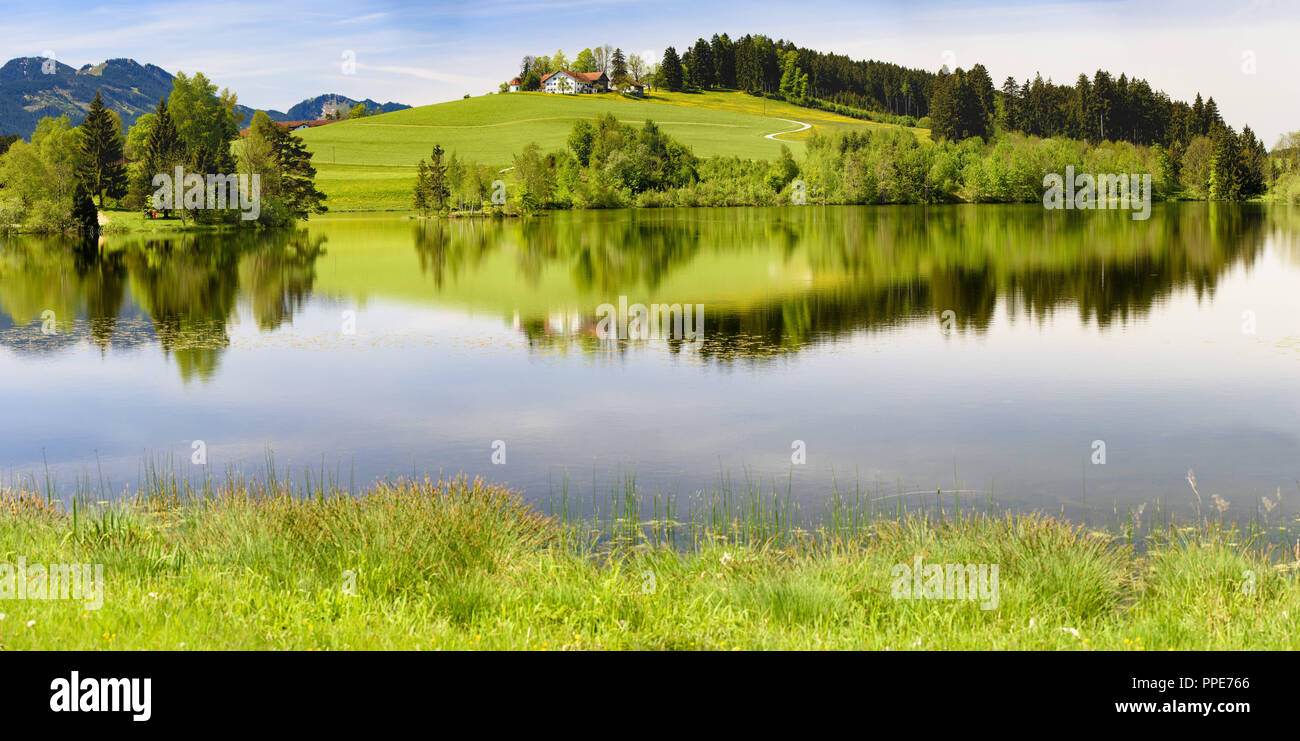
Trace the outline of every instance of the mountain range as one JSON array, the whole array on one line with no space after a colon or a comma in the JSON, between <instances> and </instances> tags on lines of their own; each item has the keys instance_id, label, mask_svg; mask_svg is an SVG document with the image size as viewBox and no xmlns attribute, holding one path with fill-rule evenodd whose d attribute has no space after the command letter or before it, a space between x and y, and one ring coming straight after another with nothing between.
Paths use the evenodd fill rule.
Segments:
<instances>
[{"instance_id":1,"label":"mountain range","mask_svg":"<svg viewBox=\"0 0 1300 741\"><path fill-rule=\"evenodd\" d=\"M125 128L129 128L140 116L153 110L159 99L167 97L171 92L173 75L160 67L125 58L111 59L96 65L86 65L78 69L59 62L38 57L19 57L0 65L0 134L18 134L28 138L41 118L66 114L75 126L81 122L97 90L107 106L119 114ZM286 111L264 110L273 121L313 120L322 117L322 110L327 103L336 103L345 114L355 103L364 103L369 112L388 112L405 109L411 106L390 102L381 104L371 99L357 100L338 94L325 94L296 103ZM243 116L241 126L246 127L257 109L241 105L237 109Z\"/></svg>"}]
</instances>

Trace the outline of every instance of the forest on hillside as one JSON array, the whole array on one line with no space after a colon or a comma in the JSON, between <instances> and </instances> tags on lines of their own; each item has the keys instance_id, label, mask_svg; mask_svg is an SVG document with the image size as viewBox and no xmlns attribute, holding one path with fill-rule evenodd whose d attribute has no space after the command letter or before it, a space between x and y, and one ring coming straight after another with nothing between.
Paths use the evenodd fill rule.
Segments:
<instances>
[{"instance_id":1,"label":"forest on hillside","mask_svg":"<svg viewBox=\"0 0 1300 741\"><path fill-rule=\"evenodd\" d=\"M656 88L671 91L739 90L864 119L930 129L935 140L959 142L974 136L989 142L1005 134L1072 139L1095 146L1109 141L1153 148L1156 178L1171 183L1187 181L1186 196L1216 200L1241 200L1266 194L1270 183L1282 175L1264 143L1247 125L1238 132L1226 124L1214 99L1197 94L1192 102L1175 100L1145 80L1098 69L1091 77L1081 73L1071 86L1038 77L1020 82L1008 75L998 87L984 65L933 72L875 60L855 60L845 55L821 52L783 40L748 34L734 41L726 33L698 38L680 53L671 45L654 65L607 45L582 50L571 64L562 51L552 56L524 56L520 71L524 89L535 89L545 73L566 68L609 73L611 80L643 79Z\"/></svg>"}]
</instances>

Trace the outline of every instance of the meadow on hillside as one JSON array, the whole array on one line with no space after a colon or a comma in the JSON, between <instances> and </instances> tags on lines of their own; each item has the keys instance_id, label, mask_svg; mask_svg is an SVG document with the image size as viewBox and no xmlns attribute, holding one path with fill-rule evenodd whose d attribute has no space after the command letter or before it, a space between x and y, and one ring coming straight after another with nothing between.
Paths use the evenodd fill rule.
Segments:
<instances>
[{"instance_id":1,"label":"meadow on hillside","mask_svg":"<svg viewBox=\"0 0 1300 741\"><path fill-rule=\"evenodd\" d=\"M544 152L563 148L575 122L609 113L634 126L653 119L664 132L687 145L698 157L727 156L766 160L777 158L783 145L799 154L810 135L895 127L734 92L656 93L641 101L620 95L553 95L542 93L516 93L484 96L400 111L311 129L300 134L313 156L318 186L328 197L331 211L409 210L416 162L427 157L435 143L464 160L505 168L527 144L537 143ZM929 139L927 130L912 129L924 141ZM789 121L811 124L811 128L785 133L801 128Z\"/></svg>"}]
</instances>

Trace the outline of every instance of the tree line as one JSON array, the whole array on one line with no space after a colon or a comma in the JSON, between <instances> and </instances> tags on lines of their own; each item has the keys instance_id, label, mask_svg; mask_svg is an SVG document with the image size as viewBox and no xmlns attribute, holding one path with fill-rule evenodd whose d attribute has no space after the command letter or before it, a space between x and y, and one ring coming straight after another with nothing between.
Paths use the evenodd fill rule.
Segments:
<instances>
[{"instance_id":1,"label":"tree line","mask_svg":"<svg viewBox=\"0 0 1300 741\"><path fill-rule=\"evenodd\" d=\"M1151 173L1150 199L1241 200L1268 187L1287 198L1300 199L1300 132L1292 136L1287 155L1264 160L1271 174L1262 184L1253 166L1239 172L1222 164L1249 160L1220 128L1217 138L1198 136L1178 162L1164 146L1108 141L1094 143L1062 137L1047 138L1001 131L987 141L977 137L923 141L909 130L894 127L812 136L799 159L784 147L772 161L719 156L701 158L650 121L637 128L607 114L597 119L576 121L563 148L547 152L531 143L516 156L508 173L461 162L437 146L430 161L420 163L414 205L421 214L484 210L494 213L526 213L542 209L723 206L780 206L794 203L855 204L1036 203L1044 198L1044 176L1049 173ZM508 183L508 200L485 203L497 177Z\"/></svg>"},{"instance_id":2,"label":"tree line","mask_svg":"<svg viewBox=\"0 0 1300 741\"><path fill-rule=\"evenodd\" d=\"M1154 90L1145 80L1130 80L1122 73L1117 79L1099 69L1091 79L1081 74L1073 86L1055 85L1039 76L1020 85L1008 76L1000 90L996 90L986 69L978 63L968 71L941 72L935 80L930 123L935 139L960 141L970 137L988 139L1000 132L1017 132L1041 138L1065 138L1096 144L1109 141L1152 146L1164 180L1185 183L1187 195L1214 200L1242 200L1266 193L1270 167L1267 148L1247 125L1238 133L1224 121L1213 98L1203 101L1199 93L1191 105Z\"/></svg>"},{"instance_id":3,"label":"tree line","mask_svg":"<svg viewBox=\"0 0 1300 741\"><path fill-rule=\"evenodd\" d=\"M638 54L625 54L621 48L605 44L583 49L572 61L560 49L553 55L525 55L521 60L519 77L521 90L535 91L540 89L542 79L552 73L564 70L576 73L589 73L598 72L606 74L614 88L618 89L630 82L640 82L652 69L652 65ZM501 89L504 93L508 88L508 83L503 83Z\"/></svg>"},{"instance_id":4,"label":"tree line","mask_svg":"<svg viewBox=\"0 0 1300 741\"><path fill-rule=\"evenodd\" d=\"M875 60L854 60L844 55L821 52L761 35L747 35L734 42L726 33L698 39L680 52L670 46L652 76L658 87L672 91L726 89L809 98L850 107L921 119L930 116L938 98L952 97L954 86L967 83L990 117L1004 129L1040 136L1066 136L1091 142L1106 140L1144 144L1186 142L1196 135L1208 135L1221 119L1213 98L1203 102L1199 92L1194 103L1173 100L1144 80L1098 70L1091 79L1081 74L1074 85L1057 85L1039 76L1020 84L1009 76L998 90L983 65L977 64L956 78L946 67L935 73ZM947 108L941 112L948 127L954 114ZM791 88L791 79L801 81Z\"/></svg>"},{"instance_id":5,"label":"tree line","mask_svg":"<svg viewBox=\"0 0 1300 741\"><path fill-rule=\"evenodd\" d=\"M186 175L257 175L261 181L259 225L281 225L324 211L324 195L314 188L315 171L301 139L271 121L265 113L256 113L247 136L241 140L236 96L228 90L219 91L201 72L188 77L183 71L174 77L172 92L124 133L120 116L104 106L98 91L81 125L73 127L66 115L40 120L30 141L14 140L0 155L0 228L39 231L97 231L97 212L111 199L118 207L151 211L155 175L172 175L178 165ZM186 223L242 224L235 203L226 208L189 208L178 202L172 210Z\"/></svg>"}]
</instances>

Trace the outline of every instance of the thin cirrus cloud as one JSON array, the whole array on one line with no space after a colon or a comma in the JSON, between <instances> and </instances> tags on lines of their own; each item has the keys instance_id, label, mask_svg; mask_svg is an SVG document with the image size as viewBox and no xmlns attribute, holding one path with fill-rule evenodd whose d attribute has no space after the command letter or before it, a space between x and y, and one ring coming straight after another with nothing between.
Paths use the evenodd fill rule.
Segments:
<instances>
[{"instance_id":1,"label":"thin cirrus cloud","mask_svg":"<svg viewBox=\"0 0 1300 741\"><path fill-rule=\"evenodd\" d=\"M491 86L497 82L495 78L479 77L443 72L436 70L416 67L392 65L378 65L374 66L358 63L358 70L365 71L374 71L384 73L409 76L432 81L460 84L467 84L480 86L487 85Z\"/></svg>"}]
</instances>

